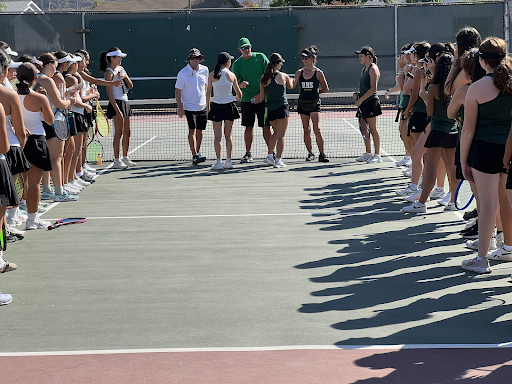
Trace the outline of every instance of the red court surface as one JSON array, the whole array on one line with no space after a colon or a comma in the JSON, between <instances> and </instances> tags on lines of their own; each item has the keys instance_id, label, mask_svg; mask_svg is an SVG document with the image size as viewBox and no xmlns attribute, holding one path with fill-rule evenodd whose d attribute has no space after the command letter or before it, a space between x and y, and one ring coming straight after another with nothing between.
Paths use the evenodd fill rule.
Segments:
<instances>
[{"instance_id":1,"label":"red court surface","mask_svg":"<svg viewBox=\"0 0 512 384\"><path fill-rule=\"evenodd\" d=\"M210 351L94 354L76 355L0 357L3 384L12 384L38 383L42 384L105 383L117 384L170 383L328 383L347 384L351 383L380 384L482 383L495 384L512 382L512 350L508 348L435 349L315 349L248 351Z\"/></svg>"}]
</instances>

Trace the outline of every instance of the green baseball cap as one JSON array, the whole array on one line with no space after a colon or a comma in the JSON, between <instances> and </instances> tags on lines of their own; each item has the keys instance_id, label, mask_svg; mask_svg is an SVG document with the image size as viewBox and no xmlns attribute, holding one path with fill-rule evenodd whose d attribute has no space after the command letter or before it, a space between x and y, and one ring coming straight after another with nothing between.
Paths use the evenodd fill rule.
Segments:
<instances>
[{"instance_id":1,"label":"green baseball cap","mask_svg":"<svg viewBox=\"0 0 512 384\"><path fill-rule=\"evenodd\" d=\"M247 38L244 37L239 40L238 47L241 48L248 45L252 45L251 44L248 38Z\"/></svg>"}]
</instances>

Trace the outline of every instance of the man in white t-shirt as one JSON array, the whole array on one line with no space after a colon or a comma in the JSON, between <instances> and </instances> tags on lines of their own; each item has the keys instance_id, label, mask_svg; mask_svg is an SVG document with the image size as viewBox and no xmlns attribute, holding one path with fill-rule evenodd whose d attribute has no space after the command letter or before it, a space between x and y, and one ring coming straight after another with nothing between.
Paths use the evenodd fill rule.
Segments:
<instances>
[{"instance_id":1,"label":"man in white t-shirt","mask_svg":"<svg viewBox=\"0 0 512 384\"><path fill-rule=\"evenodd\" d=\"M189 129L188 139L193 158L192 163L196 164L206 161L205 157L201 156L200 149L202 138L202 131L206 128L207 122L207 111L206 94L209 72L208 67L200 64L204 59L204 57L197 48L192 48L189 52L187 60L188 65L181 70L178 74L175 87L176 89L175 95L178 107L178 116L181 118L186 115Z\"/></svg>"}]
</instances>

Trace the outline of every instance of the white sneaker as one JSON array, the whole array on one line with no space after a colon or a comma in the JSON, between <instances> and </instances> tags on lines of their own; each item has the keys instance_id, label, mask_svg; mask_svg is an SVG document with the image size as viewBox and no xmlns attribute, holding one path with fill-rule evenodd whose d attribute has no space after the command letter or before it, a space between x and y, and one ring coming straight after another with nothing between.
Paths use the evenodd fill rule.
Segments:
<instances>
[{"instance_id":1,"label":"white sneaker","mask_svg":"<svg viewBox=\"0 0 512 384\"><path fill-rule=\"evenodd\" d=\"M496 248L494 249L501 248L503 246L504 242L504 233L502 232L500 232L495 235L496 243Z\"/></svg>"},{"instance_id":2,"label":"white sneaker","mask_svg":"<svg viewBox=\"0 0 512 384\"><path fill-rule=\"evenodd\" d=\"M444 198L444 197L446 193L444 189L439 187L435 187L431 192L429 196L430 200L435 200Z\"/></svg>"},{"instance_id":3,"label":"white sneaker","mask_svg":"<svg viewBox=\"0 0 512 384\"><path fill-rule=\"evenodd\" d=\"M7 229L9 233L10 233L14 235L22 237L25 235L25 231L21 231L19 230L14 226L8 225Z\"/></svg>"},{"instance_id":4,"label":"white sneaker","mask_svg":"<svg viewBox=\"0 0 512 384\"><path fill-rule=\"evenodd\" d=\"M476 223L477 219L475 218L468 220L465 225L465 228L463 229L467 229L470 228Z\"/></svg>"},{"instance_id":5,"label":"white sneaker","mask_svg":"<svg viewBox=\"0 0 512 384\"><path fill-rule=\"evenodd\" d=\"M50 222L42 220L38 217L35 217L37 218L33 221L27 219L26 224L26 230L45 229L47 229L51 224Z\"/></svg>"},{"instance_id":6,"label":"white sneaker","mask_svg":"<svg viewBox=\"0 0 512 384\"><path fill-rule=\"evenodd\" d=\"M113 163L113 168L116 169L126 169L129 167L120 159L115 159Z\"/></svg>"},{"instance_id":7,"label":"white sneaker","mask_svg":"<svg viewBox=\"0 0 512 384\"><path fill-rule=\"evenodd\" d=\"M402 212L411 213L426 213L426 205L418 202L415 202L410 205L402 208L401 210Z\"/></svg>"},{"instance_id":8,"label":"white sneaker","mask_svg":"<svg viewBox=\"0 0 512 384\"><path fill-rule=\"evenodd\" d=\"M395 193L399 196L401 196L406 197L411 195L416 192L418 188L417 188L413 190L409 184L405 189L400 190L396 190Z\"/></svg>"},{"instance_id":9,"label":"white sneaker","mask_svg":"<svg viewBox=\"0 0 512 384\"><path fill-rule=\"evenodd\" d=\"M219 160L218 159L214 165L212 165L211 170L221 170L223 169L223 165L221 161Z\"/></svg>"},{"instance_id":10,"label":"white sneaker","mask_svg":"<svg viewBox=\"0 0 512 384\"><path fill-rule=\"evenodd\" d=\"M406 174L406 172L411 172L412 174L412 165L410 166L406 169L403 169L402 172L405 176Z\"/></svg>"},{"instance_id":11,"label":"white sneaker","mask_svg":"<svg viewBox=\"0 0 512 384\"><path fill-rule=\"evenodd\" d=\"M71 187L77 190L81 191L86 188L85 187L85 186L80 185L77 181L76 179L74 180L73 181L69 183Z\"/></svg>"},{"instance_id":12,"label":"white sneaker","mask_svg":"<svg viewBox=\"0 0 512 384\"><path fill-rule=\"evenodd\" d=\"M380 155L378 154L376 154L367 160L367 163L371 164L372 163L382 163L382 160Z\"/></svg>"},{"instance_id":13,"label":"white sneaker","mask_svg":"<svg viewBox=\"0 0 512 384\"><path fill-rule=\"evenodd\" d=\"M281 160L276 160L274 164L274 168L282 168L286 167L286 164Z\"/></svg>"},{"instance_id":14,"label":"white sneaker","mask_svg":"<svg viewBox=\"0 0 512 384\"><path fill-rule=\"evenodd\" d=\"M66 202L77 201L79 198L80 197L76 195L72 195L69 193L64 189L62 195L56 194L55 193L54 202Z\"/></svg>"},{"instance_id":15,"label":"white sneaker","mask_svg":"<svg viewBox=\"0 0 512 384\"><path fill-rule=\"evenodd\" d=\"M77 195L81 192L80 191L74 188L73 188L68 184L67 184L63 186L64 191L65 191L69 194L73 195Z\"/></svg>"},{"instance_id":16,"label":"white sneaker","mask_svg":"<svg viewBox=\"0 0 512 384\"><path fill-rule=\"evenodd\" d=\"M267 164L271 166L274 166L275 162L275 160L274 160L272 156L272 158L267 156L263 161Z\"/></svg>"},{"instance_id":17,"label":"white sneaker","mask_svg":"<svg viewBox=\"0 0 512 384\"><path fill-rule=\"evenodd\" d=\"M372 154L370 153L364 153L364 154L356 159L356 161L361 162L367 162L371 157L372 159Z\"/></svg>"},{"instance_id":18,"label":"white sneaker","mask_svg":"<svg viewBox=\"0 0 512 384\"><path fill-rule=\"evenodd\" d=\"M502 245L500 248L488 254L487 257L492 260L502 261L506 261L508 262L512 261L512 251L506 251Z\"/></svg>"},{"instance_id":19,"label":"white sneaker","mask_svg":"<svg viewBox=\"0 0 512 384\"><path fill-rule=\"evenodd\" d=\"M466 247L473 250L478 250L479 242L478 238L474 240L467 240L466 243ZM497 249L497 243L496 238L492 237L490 242L489 249L489 251L493 251Z\"/></svg>"},{"instance_id":20,"label":"white sneaker","mask_svg":"<svg viewBox=\"0 0 512 384\"><path fill-rule=\"evenodd\" d=\"M420 198L422 191L420 188L417 188L417 190L413 192L413 193L408 196L404 197L404 199L405 201L413 203L414 202Z\"/></svg>"},{"instance_id":21,"label":"white sneaker","mask_svg":"<svg viewBox=\"0 0 512 384\"><path fill-rule=\"evenodd\" d=\"M488 273L492 272L492 270L490 266L487 258L483 258L479 261L478 262L476 257L472 259L463 260L462 265L461 265L463 269L474 272L479 273Z\"/></svg>"},{"instance_id":22,"label":"white sneaker","mask_svg":"<svg viewBox=\"0 0 512 384\"><path fill-rule=\"evenodd\" d=\"M448 192L442 200L438 201L438 204L441 205L445 206L450 202L451 198L451 192Z\"/></svg>"},{"instance_id":23,"label":"white sneaker","mask_svg":"<svg viewBox=\"0 0 512 384\"><path fill-rule=\"evenodd\" d=\"M396 162L395 161L395 165L400 167L405 166L407 166L408 167L412 162L411 158L407 156L404 156L400 161Z\"/></svg>"},{"instance_id":24,"label":"white sneaker","mask_svg":"<svg viewBox=\"0 0 512 384\"><path fill-rule=\"evenodd\" d=\"M226 160L223 165L223 168L226 169L233 169L233 167L231 159L226 159Z\"/></svg>"},{"instance_id":25,"label":"white sneaker","mask_svg":"<svg viewBox=\"0 0 512 384\"><path fill-rule=\"evenodd\" d=\"M92 167L86 163L83 165L83 169L84 168L89 172L95 174L97 172L95 168Z\"/></svg>"},{"instance_id":26,"label":"white sneaker","mask_svg":"<svg viewBox=\"0 0 512 384\"><path fill-rule=\"evenodd\" d=\"M122 160L122 162L126 165L130 167L136 166L136 163L131 160L127 157L123 157Z\"/></svg>"},{"instance_id":27,"label":"white sneaker","mask_svg":"<svg viewBox=\"0 0 512 384\"><path fill-rule=\"evenodd\" d=\"M74 180L74 184L78 185L82 187L85 187L90 185L91 183L79 178Z\"/></svg>"},{"instance_id":28,"label":"white sneaker","mask_svg":"<svg viewBox=\"0 0 512 384\"><path fill-rule=\"evenodd\" d=\"M408 169L403 172L404 176L408 177L408 178L412 179L412 169Z\"/></svg>"},{"instance_id":29,"label":"white sneaker","mask_svg":"<svg viewBox=\"0 0 512 384\"><path fill-rule=\"evenodd\" d=\"M449 202L445 205L444 210L445 211L458 211L458 210L454 202Z\"/></svg>"}]
</instances>

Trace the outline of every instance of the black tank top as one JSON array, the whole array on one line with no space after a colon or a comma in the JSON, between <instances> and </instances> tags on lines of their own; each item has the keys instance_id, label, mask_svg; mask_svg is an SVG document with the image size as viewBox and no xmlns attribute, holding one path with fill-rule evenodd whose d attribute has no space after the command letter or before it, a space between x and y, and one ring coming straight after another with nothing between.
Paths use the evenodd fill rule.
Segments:
<instances>
[{"instance_id":1,"label":"black tank top","mask_svg":"<svg viewBox=\"0 0 512 384\"><path fill-rule=\"evenodd\" d=\"M319 100L319 91L320 83L317 77L317 70L315 69L314 75L309 79L305 79L303 75L303 70L301 70L300 79L299 78L300 86L300 91L299 98L303 100Z\"/></svg>"}]
</instances>

